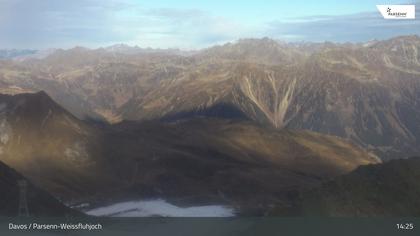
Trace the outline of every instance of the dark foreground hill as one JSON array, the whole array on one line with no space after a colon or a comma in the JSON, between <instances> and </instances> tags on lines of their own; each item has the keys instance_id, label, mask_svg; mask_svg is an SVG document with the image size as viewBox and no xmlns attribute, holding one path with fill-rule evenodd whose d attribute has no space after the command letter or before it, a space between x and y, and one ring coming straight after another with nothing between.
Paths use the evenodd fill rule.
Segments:
<instances>
[{"instance_id":1,"label":"dark foreground hill","mask_svg":"<svg viewBox=\"0 0 420 236\"><path fill-rule=\"evenodd\" d=\"M18 182L24 180L27 184L26 192L28 209L30 216L60 216L83 215L65 206L51 195L45 191L35 186L23 176L1 162L0 163L0 216L17 216L18 214L19 199L20 193Z\"/></svg>"},{"instance_id":2,"label":"dark foreground hill","mask_svg":"<svg viewBox=\"0 0 420 236\"><path fill-rule=\"evenodd\" d=\"M314 189L301 195L300 200L293 214L309 216L354 216L358 217L365 216L411 217L420 215L420 158L414 158L390 161L382 164L363 166L348 174L337 178L324 184L320 187ZM278 211L272 214L284 214L284 212Z\"/></svg>"}]
</instances>

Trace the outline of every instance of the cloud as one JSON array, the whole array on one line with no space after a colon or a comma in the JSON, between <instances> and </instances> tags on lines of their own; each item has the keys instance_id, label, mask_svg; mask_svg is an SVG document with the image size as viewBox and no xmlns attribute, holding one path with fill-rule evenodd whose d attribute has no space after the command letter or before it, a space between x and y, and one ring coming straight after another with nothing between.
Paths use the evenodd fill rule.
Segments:
<instances>
[{"instance_id":1,"label":"cloud","mask_svg":"<svg viewBox=\"0 0 420 236\"><path fill-rule=\"evenodd\" d=\"M128 7L127 1L119 0L115 0L103 2L99 0L74 0L70 1L54 0L33 0L29 1L19 0L1 0L0 15L4 15L4 19L0 22L0 32L2 36L0 40L0 46L15 47L59 46L85 40L93 42L98 42L103 40L103 38L111 38L119 39L117 35L112 35L112 24L114 21L113 12L117 12Z\"/></svg>"},{"instance_id":2,"label":"cloud","mask_svg":"<svg viewBox=\"0 0 420 236\"><path fill-rule=\"evenodd\" d=\"M234 20L228 15L220 16L202 9L190 9L170 7L162 8L146 7L133 0L0 0L0 48L40 48L85 46L90 47L104 46L116 43L126 43L143 47L157 47L161 48L176 47L187 49L201 48L223 43L241 38L258 37L268 37L292 41L300 40L311 41L364 41L375 38L380 39L405 34L420 34L420 24L419 19L412 21L392 21L382 19L378 12L361 13L352 15L334 16L323 15L280 19L273 15L273 20L269 22L262 22L258 19Z\"/></svg>"},{"instance_id":3,"label":"cloud","mask_svg":"<svg viewBox=\"0 0 420 236\"><path fill-rule=\"evenodd\" d=\"M205 11L194 9L156 8L158 9L136 9L137 13L138 19L130 18L131 24L136 24L137 27L128 27L134 35L130 43L155 47L165 47L165 45L171 45L168 47L178 47L188 49L200 48L237 39L237 38L246 37L255 33L251 28L239 23L223 17L213 15Z\"/></svg>"},{"instance_id":4,"label":"cloud","mask_svg":"<svg viewBox=\"0 0 420 236\"><path fill-rule=\"evenodd\" d=\"M207 12L198 9L146 8L130 0L74 0L70 1L58 0L0 0L0 21L0 48L32 48L71 47L77 45L94 47L122 42L132 44L137 44L141 46L195 48L211 45L244 36L245 26L222 17L214 16Z\"/></svg>"},{"instance_id":5,"label":"cloud","mask_svg":"<svg viewBox=\"0 0 420 236\"><path fill-rule=\"evenodd\" d=\"M381 16L379 12L366 12L356 14L340 16L314 16L297 18L293 18L283 21L273 21L266 24L266 34L272 37L289 40L316 41L358 42L374 39L384 39L401 35L420 34L420 19L410 20L386 20ZM416 15L420 17L420 9L416 8Z\"/></svg>"}]
</instances>

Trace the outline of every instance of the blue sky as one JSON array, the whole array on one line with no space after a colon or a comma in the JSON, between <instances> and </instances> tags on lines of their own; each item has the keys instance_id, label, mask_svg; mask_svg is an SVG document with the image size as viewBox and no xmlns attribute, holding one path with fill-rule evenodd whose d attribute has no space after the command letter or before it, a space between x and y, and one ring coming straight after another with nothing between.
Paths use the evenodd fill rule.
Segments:
<instances>
[{"instance_id":1,"label":"blue sky","mask_svg":"<svg viewBox=\"0 0 420 236\"><path fill-rule=\"evenodd\" d=\"M384 20L376 9L377 4L416 4L418 14L420 9L420 0L379 1L373 0L347 1L328 0L308 1L276 1L272 0L262 1L250 0L234 1L208 0L204 1L180 0L156 0L152 1L136 0L0 0L0 48L68 48L76 46L97 47L120 43L144 47L196 49L224 43L242 38L254 38L267 37L287 41L317 41L356 42L374 39L384 39L400 35L420 34L420 13L416 20Z\"/></svg>"}]
</instances>

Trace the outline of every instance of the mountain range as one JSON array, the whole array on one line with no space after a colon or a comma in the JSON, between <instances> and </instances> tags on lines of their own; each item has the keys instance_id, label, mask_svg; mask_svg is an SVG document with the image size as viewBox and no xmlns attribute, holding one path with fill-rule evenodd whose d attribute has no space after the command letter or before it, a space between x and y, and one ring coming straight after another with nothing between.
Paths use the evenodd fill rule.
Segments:
<instances>
[{"instance_id":1,"label":"mountain range","mask_svg":"<svg viewBox=\"0 0 420 236\"><path fill-rule=\"evenodd\" d=\"M120 45L92 50L80 47L67 50L56 50L42 59L31 58L16 61L0 60L0 92L12 94L26 92L46 91L57 102L79 118L103 120L113 123L129 120L143 121L160 119L170 121L197 116L232 118L251 120L274 128L303 129L346 138L377 154L382 159L401 158L418 154L420 130L419 119L420 58L419 54L420 40L419 36L403 36L387 40L356 44L314 43L283 43L266 38L260 39L246 39L194 52L184 52L177 50L152 50Z\"/></svg>"},{"instance_id":2,"label":"mountain range","mask_svg":"<svg viewBox=\"0 0 420 236\"><path fill-rule=\"evenodd\" d=\"M37 53L37 50L19 50L15 49L9 50L2 49L1 51L0 49L0 59L12 59L24 56L32 55Z\"/></svg>"}]
</instances>

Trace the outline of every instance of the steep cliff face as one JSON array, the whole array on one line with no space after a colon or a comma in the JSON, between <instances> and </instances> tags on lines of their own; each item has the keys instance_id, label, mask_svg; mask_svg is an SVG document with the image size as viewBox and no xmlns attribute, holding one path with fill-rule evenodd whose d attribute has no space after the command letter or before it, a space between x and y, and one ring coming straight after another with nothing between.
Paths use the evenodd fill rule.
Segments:
<instances>
[{"instance_id":1,"label":"steep cliff face","mask_svg":"<svg viewBox=\"0 0 420 236\"><path fill-rule=\"evenodd\" d=\"M0 62L0 91L11 93L46 90L55 100L80 118L87 116L104 119L112 123L128 120L147 120L158 119L173 120L195 116L233 117L253 120L277 128L306 129L347 138L374 151L384 159L405 157L419 153L420 121L420 79L419 60L420 40L418 36L407 36L364 44L286 44L267 39L250 39L211 48L188 55L166 51L127 54L112 52L104 49L92 50L77 48L69 50L59 50L42 60L25 60L21 62Z\"/></svg>"}]
</instances>

